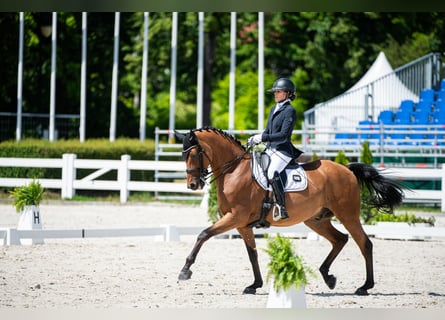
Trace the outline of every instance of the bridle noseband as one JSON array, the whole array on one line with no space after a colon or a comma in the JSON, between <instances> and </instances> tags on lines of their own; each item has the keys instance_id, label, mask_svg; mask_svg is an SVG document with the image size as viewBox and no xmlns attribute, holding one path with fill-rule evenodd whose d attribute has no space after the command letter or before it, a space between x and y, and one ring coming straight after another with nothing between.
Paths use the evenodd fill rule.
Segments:
<instances>
[{"instance_id":1,"label":"bridle noseband","mask_svg":"<svg viewBox=\"0 0 445 320\"><path fill-rule=\"evenodd\" d=\"M182 151L182 156L184 160L186 160L188 155L192 149L196 148L198 149L199 163L200 167L198 168L186 168L186 173L189 174L196 172L199 172L200 185L202 188L205 184L207 178L211 175L208 170L207 168L204 168L203 159L203 154L205 154L207 158L208 158L201 146L199 144L191 146L185 150Z\"/></svg>"}]
</instances>

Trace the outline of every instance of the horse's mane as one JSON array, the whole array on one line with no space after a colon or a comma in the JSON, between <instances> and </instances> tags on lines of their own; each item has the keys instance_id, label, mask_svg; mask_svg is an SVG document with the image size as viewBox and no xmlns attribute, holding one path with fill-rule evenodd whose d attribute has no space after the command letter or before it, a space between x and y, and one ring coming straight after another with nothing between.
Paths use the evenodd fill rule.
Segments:
<instances>
[{"instance_id":1,"label":"horse's mane","mask_svg":"<svg viewBox=\"0 0 445 320\"><path fill-rule=\"evenodd\" d=\"M246 150L245 146L236 138L232 135L220 129L209 126L205 126L207 127L204 127L192 130L192 132L198 132L196 131L203 132L201 131L213 132L220 135L231 142L231 143L235 144L240 147L244 150Z\"/></svg>"}]
</instances>

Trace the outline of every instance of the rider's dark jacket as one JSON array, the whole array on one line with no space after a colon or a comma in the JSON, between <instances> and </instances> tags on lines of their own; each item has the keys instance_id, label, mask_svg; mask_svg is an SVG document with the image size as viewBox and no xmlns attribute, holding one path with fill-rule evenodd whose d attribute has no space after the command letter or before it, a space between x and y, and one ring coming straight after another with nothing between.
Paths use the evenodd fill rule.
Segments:
<instances>
[{"instance_id":1,"label":"rider's dark jacket","mask_svg":"<svg viewBox=\"0 0 445 320\"><path fill-rule=\"evenodd\" d=\"M277 112L275 112L276 106L272 107L271 111L270 111L266 127L262 135L262 141L266 143L266 148L273 148L292 158L297 158L302 152L293 146L291 139L292 131L294 128L296 121L296 112L293 106L288 101L285 104L281 106Z\"/></svg>"}]
</instances>

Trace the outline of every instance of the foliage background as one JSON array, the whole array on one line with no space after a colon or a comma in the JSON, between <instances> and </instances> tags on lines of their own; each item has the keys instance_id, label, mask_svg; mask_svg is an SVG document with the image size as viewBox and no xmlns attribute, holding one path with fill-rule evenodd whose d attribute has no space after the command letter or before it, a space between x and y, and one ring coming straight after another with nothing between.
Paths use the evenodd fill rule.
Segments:
<instances>
[{"instance_id":1,"label":"foliage background","mask_svg":"<svg viewBox=\"0 0 445 320\"><path fill-rule=\"evenodd\" d=\"M445 52L445 15L440 12L274 12L265 14L265 88L269 88L278 76L290 77L297 84L297 98L294 103L299 115L299 127L303 111L346 90L364 74L380 51L384 51L391 65L395 68L431 52ZM86 128L87 138L107 137L109 133L114 16L112 12L88 13L87 111ZM230 57L230 12L207 12L205 17L204 124L226 129L228 125L228 108ZM121 12L117 136L138 138L143 24L143 12ZM153 137L155 127L168 128L169 112L171 13L154 11L150 16L147 103L147 137ZM23 113L49 113L49 107L51 39L42 34L41 27L50 24L51 14L46 12L26 12L25 17L25 29ZM257 117L257 24L258 14L254 12L237 13L236 90L236 114L235 129L256 129ZM58 17L56 114L78 114L80 101L81 31L81 12L59 12ZM198 25L196 12L179 12L176 123L178 129L195 128L196 96ZM16 112L18 41L18 13L0 13L0 47L2 54L0 61L0 112ZM273 102L272 96L265 93L266 115ZM15 128L9 128L9 136L0 136L0 139L14 138Z\"/></svg>"}]
</instances>

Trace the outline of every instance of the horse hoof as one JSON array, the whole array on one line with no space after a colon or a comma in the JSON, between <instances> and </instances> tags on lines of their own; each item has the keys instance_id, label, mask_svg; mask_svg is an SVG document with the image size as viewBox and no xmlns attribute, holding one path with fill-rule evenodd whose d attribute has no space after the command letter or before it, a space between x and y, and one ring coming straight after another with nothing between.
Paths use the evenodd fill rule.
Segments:
<instances>
[{"instance_id":1,"label":"horse hoof","mask_svg":"<svg viewBox=\"0 0 445 320\"><path fill-rule=\"evenodd\" d=\"M256 294L256 288L250 287L246 287L243 292L243 294Z\"/></svg>"},{"instance_id":2,"label":"horse hoof","mask_svg":"<svg viewBox=\"0 0 445 320\"><path fill-rule=\"evenodd\" d=\"M326 283L329 288L330 289L334 289L336 285L336 277L331 275L327 280Z\"/></svg>"},{"instance_id":3,"label":"horse hoof","mask_svg":"<svg viewBox=\"0 0 445 320\"><path fill-rule=\"evenodd\" d=\"M191 270L185 270L181 271L178 277L178 280L189 280L191 278L192 272Z\"/></svg>"},{"instance_id":4,"label":"horse hoof","mask_svg":"<svg viewBox=\"0 0 445 320\"><path fill-rule=\"evenodd\" d=\"M365 296L369 295L369 294L367 290L367 289L362 288L358 288L355 293L357 295L361 296Z\"/></svg>"}]
</instances>

